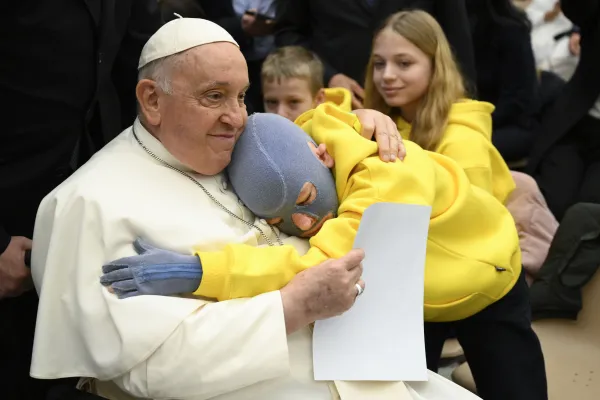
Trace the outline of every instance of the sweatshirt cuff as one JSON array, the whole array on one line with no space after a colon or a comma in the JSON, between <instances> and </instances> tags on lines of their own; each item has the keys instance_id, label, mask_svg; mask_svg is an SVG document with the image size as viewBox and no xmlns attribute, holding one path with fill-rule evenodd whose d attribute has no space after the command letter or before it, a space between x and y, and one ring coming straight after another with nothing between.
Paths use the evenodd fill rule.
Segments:
<instances>
[{"instance_id":1,"label":"sweatshirt cuff","mask_svg":"<svg viewBox=\"0 0 600 400\"><path fill-rule=\"evenodd\" d=\"M0 256L5 251L10 243L11 239L11 236L6 232L2 226L0 226Z\"/></svg>"},{"instance_id":2,"label":"sweatshirt cuff","mask_svg":"<svg viewBox=\"0 0 600 400\"><path fill-rule=\"evenodd\" d=\"M227 267L228 263L228 257L226 252L199 252L195 254L200 258L202 269L202 279L200 285L194 295L217 299L218 300L225 300L230 298L230 290L228 289L230 285L229 272Z\"/></svg>"}]
</instances>

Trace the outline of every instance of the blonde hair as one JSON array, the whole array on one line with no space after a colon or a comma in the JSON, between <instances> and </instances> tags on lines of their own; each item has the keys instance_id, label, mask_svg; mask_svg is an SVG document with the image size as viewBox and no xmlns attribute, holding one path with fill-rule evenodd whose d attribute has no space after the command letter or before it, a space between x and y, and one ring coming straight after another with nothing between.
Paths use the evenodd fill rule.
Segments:
<instances>
[{"instance_id":1,"label":"blonde hair","mask_svg":"<svg viewBox=\"0 0 600 400\"><path fill-rule=\"evenodd\" d=\"M388 18L381 29L374 35L374 42L381 33L387 28L402 36L413 44L430 58L432 67L432 72L427 91L420 101L415 118L412 122L411 140L427 150L435 151L441 140L447 123L448 115L453 104L466 96L465 89L462 76L454 59L450 46L442 29L435 19L427 13L420 11L406 11L397 13ZM393 117L399 116L400 110L388 106L373 83L373 55L371 55L366 72L365 97L365 107L377 110Z\"/></svg>"},{"instance_id":2,"label":"blonde hair","mask_svg":"<svg viewBox=\"0 0 600 400\"><path fill-rule=\"evenodd\" d=\"M323 65L319 58L312 52L300 46L286 46L276 50L267 57L263 63L261 73L261 78L263 82L279 81L283 79L295 78L304 79L309 82L311 92L313 96L317 95L318 91L324 87L323 80Z\"/></svg>"}]
</instances>

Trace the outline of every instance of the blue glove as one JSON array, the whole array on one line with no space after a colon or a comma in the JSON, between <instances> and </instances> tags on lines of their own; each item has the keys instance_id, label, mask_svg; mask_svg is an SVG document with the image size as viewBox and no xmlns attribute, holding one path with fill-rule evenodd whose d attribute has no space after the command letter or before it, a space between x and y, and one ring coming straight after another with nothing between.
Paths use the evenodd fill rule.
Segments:
<instances>
[{"instance_id":1,"label":"blue glove","mask_svg":"<svg viewBox=\"0 0 600 400\"><path fill-rule=\"evenodd\" d=\"M134 247L138 255L119 259L102 266L103 275L99 278L102 285L110 287L120 299L142 295L171 295L195 292L199 286L202 278L202 267L199 257L194 255L185 255L155 247L139 238L134 242Z\"/></svg>"}]
</instances>

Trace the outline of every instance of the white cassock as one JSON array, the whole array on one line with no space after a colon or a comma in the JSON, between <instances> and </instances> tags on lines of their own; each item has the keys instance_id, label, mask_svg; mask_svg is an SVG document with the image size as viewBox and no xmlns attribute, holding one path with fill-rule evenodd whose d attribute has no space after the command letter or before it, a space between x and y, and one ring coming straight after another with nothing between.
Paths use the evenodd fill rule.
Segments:
<instances>
[{"instance_id":1,"label":"white cassock","mask_svg":"<svg viewBox=\"0 0 600 400\"><path fill-rule=\"evenodd\" d=\"M185 253L199 245L204 251L218 250L228 243L265 244L258 231L224 212L193 182L154 159L137 143L129 127L65 182L44 199L39 209L35 227L32 272L40 300L31 372L35 378L90 377L99 394L111 399L213 399L218 400L267 399L271 400L388 399L466 400L479 398L432 372L428 383L379 383L317 382L313 380L311 334L309 327L287 337L280 292L271 292L253 298L216 302L177 297L145 296L119 300L98 283L103 263L134 254L132 243L138 235L161 247ZM228 188L223 175L208 177L190 173L220 202L239 217L256 224L276 242L270 228L256 219ZM147 148L172 166L186 170L167 150L136 121L135 132ZM296 238L286 238L304 251L308 243Z\"/></svg>"}]
</instances>

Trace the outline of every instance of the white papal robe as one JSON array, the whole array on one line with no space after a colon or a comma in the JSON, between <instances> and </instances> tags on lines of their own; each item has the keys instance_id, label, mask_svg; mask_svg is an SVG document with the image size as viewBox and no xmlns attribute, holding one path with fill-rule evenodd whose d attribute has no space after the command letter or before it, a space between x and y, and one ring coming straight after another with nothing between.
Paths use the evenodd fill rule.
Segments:
<instances>
[{"instance_id":1,"label":"white papal robe","mask_svg":"<svg viewBox=\"0 0 600 400\"><path fill-rule=\"evenodd\" d=\"M260 234L222 210L193 182L154 159L138 144L129 127L42 201L37 215L32 262L32 272L40 300L31 371L32 376L38 378L93 377L98 393L115 400L135 398L160 399L207 399L230 400L255 399L284 400L375 399L473 399L477 397L432 372L429 382L406 385L402 383L335 383L317 382L313 380L311 334L309 327L287 337L280 292L271 292L253 298L218 302L176 297L148 296L119 300L98 283L103 263L134 254L132 243L139 235L159 246L187 254L196 245L205 251L216 250L231 242L265 245ZM228 187L223 175L203 176L191 173L136 121L136 134L148 148L167 163L190 173L220 202L239 217L260 225L266 234L271 229L259 221L246 209ZM298 238L286 238L305 252L308 244Z\"/></svg>"}]
</instances>

